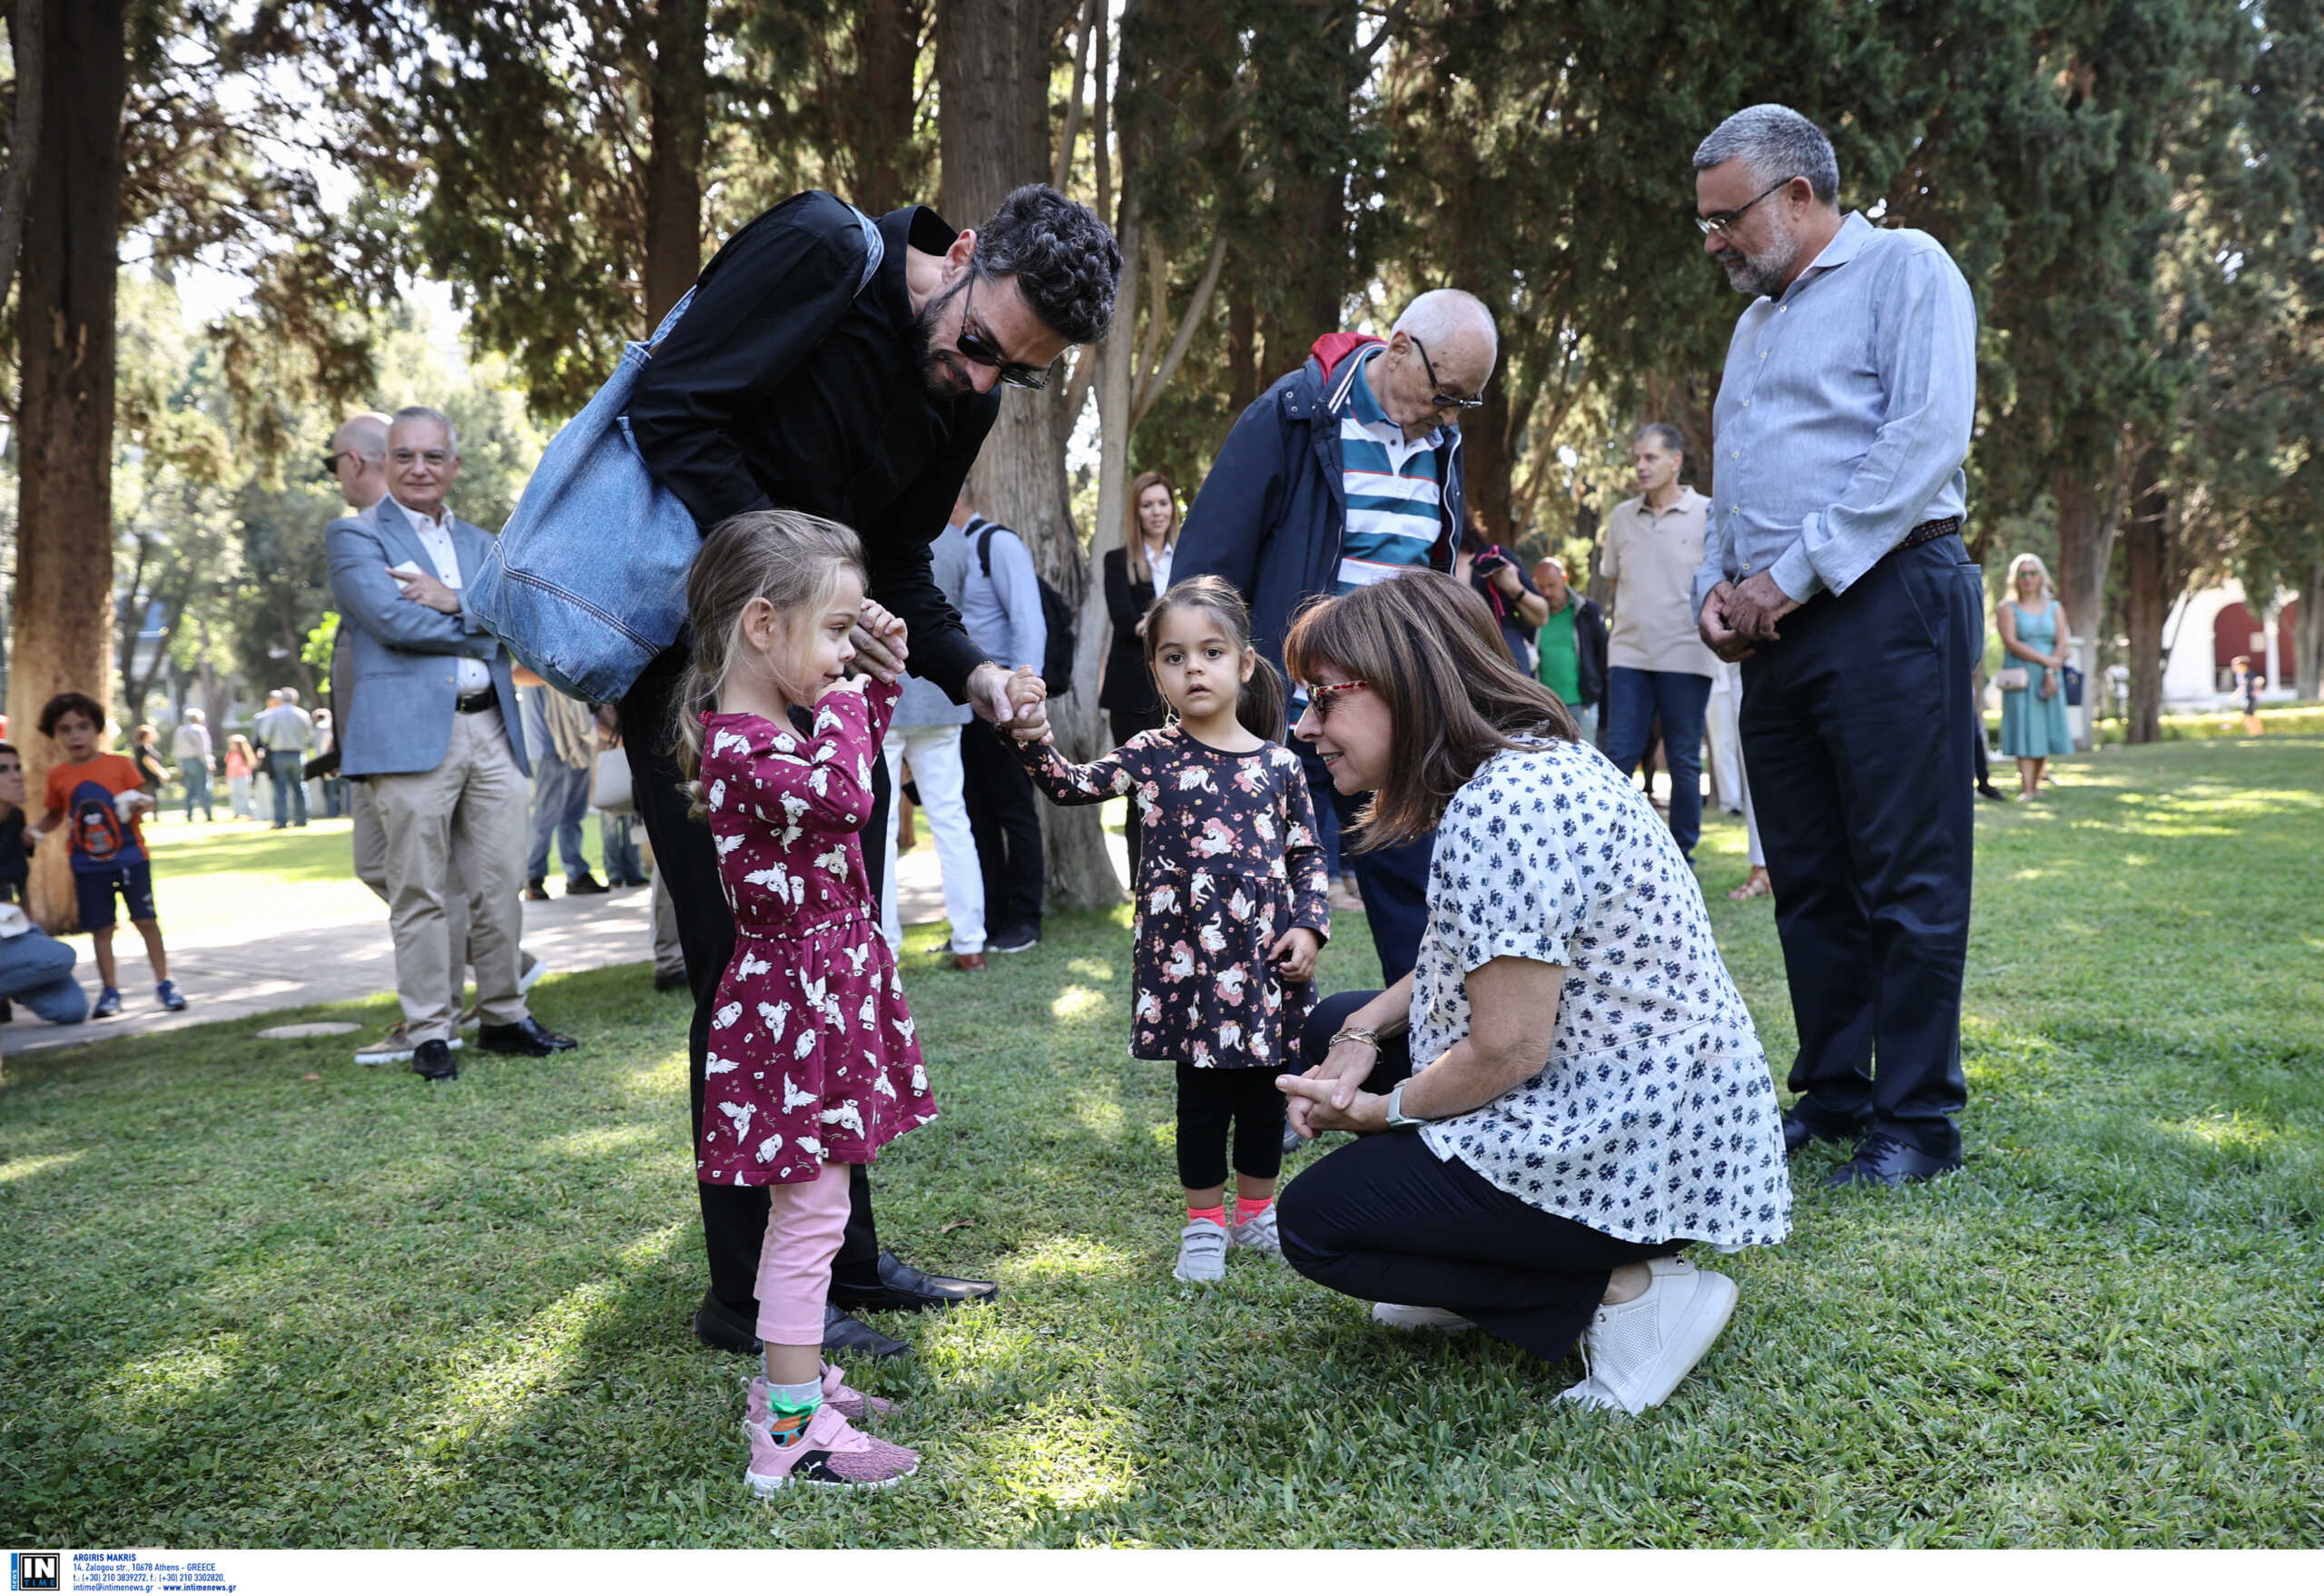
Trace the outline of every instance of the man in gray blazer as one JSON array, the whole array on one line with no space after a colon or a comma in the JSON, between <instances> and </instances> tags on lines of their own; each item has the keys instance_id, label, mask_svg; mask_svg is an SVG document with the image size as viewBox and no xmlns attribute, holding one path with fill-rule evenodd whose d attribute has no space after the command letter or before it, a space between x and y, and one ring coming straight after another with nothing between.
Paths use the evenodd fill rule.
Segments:
<instances>
[{"instance_id":1,"label":"man in gray blazer","mask_svg":"<svg viewBox=\"0 0 2324 1596\"><path fill-rule=\"evenodd\" d=\"M454 1079L458 1016L446 906L454 876L468 884L472 914L468 948L482 1021L478 1042L485 1050L540 1057L578 1045L531 1019L517 983L522 910L518 896L527 840L530 764L507 718L517 706L507 650L462 611L458 588L489 551L490 536L444 507L459 464L452 425L438 410L410 406L393 417L387 447L388 495L365 511L333 522L325 537L331 582L364 702L340 745L341 773L368 781L384 834L399 990L417 1073L430 1080Z\"/></svg>"}]
</instances>

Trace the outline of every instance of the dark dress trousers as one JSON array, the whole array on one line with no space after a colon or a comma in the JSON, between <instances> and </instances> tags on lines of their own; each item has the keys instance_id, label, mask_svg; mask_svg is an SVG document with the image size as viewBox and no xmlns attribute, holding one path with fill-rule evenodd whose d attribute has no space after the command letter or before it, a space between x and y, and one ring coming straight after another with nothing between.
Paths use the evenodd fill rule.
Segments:
<instances>
[{"instance_id":1,"label":"dark dress trousers","mask_svg":"<svg viewBox=\"0 0 2324 1596\"><path fill-rule=\"evenodd\" d=\"M1108 713L1113 743L1118 747L1140 732L1161 726L1167 712L1144 656L1143 641L1136 629L1157 595L1151 578L1132 581L1125 548L1108 551L1102 562L1103 586L1111 625L1110 642L1100 690L1099 707ZM1136 803L1128 804L1125 828L1130 882L1137 882L1143 830Z\"/></svg>"}]
</instances>

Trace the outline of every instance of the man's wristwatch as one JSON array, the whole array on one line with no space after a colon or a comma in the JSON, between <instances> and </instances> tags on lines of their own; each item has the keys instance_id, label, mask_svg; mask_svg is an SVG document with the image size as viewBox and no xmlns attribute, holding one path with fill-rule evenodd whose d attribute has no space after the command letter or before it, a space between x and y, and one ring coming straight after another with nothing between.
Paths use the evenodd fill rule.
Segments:
<instances>
[{"instance_id":1,"label":"man's wristwatch","mask_svg":"<svg viewBox=\"0 0 2324 1596\"><path fill-rule=\"evenodd\" d=\"M1386 1128L1393 1128L1423 1126L1431 1122L1425 1119L1404 1115L1401 1106L1402 1092L1409 1081L1399 1082L1389 1093L1386 1101Z\"/></svg>"}]
</instances>

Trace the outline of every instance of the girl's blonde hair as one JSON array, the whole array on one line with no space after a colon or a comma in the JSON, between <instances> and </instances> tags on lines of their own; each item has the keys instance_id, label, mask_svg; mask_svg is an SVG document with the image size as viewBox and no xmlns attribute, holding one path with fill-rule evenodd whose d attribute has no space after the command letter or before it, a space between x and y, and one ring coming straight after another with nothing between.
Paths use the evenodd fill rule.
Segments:
<instances>
[{"instance_id":1,"label":"girl's blonde hair","mask_svg":"<svg viewBox=\"0 0 2324 1596\"><path fill-rule=\"evenodd\" d=\"M719 695L739 645L743 614L753 599L764 598L782 617L787 633L802 613L826 604L847 570L868 585L861 542L853 531L838 523L792 509L748 511L721 521L705 538L689 574L687 594L692 651L675 701L674 752L693 800L692 817L705 818L698 779L704 738L700 716L717 710Z\"/></svg>"},{"instance_id":2,"label":"girl's blonde hair","mask_svg":"<svg viewBox=\"0 0 2324 1596\"><path fill-rule=\"evenodd\" d=\"M1170 494L1171 517L1165 539L1166 548L1174 548L1180 528L1180 513L1174 484L1167 474L1157 469L1139 474L1131 486L1127 503L1124 541L1129 580L1134 584L1152 581L1154 576L1147 552L1138 507L1147 489L1159 485Z\"/></svg>"},{"instance_id":3,"label":"girl's blonde hair","mask_svg":"<svg viewBox=\"0 0 2324 1596\"><path fill-rule=\"evenodd\" d=\"M2016 556L2009 565L2006 580L2006 597L2013 599L2016 596L2018 577L2021 570L2030 567L2040 576L2042 596L2045 598L2054 597L2054 587L2045 564L2038 555L2028 551Z\"/></svg>"},{"instance_id":4,"label":"girl's blonde hair","mask_svg":"<svg viewBox=\"0 0 2324 1596\"><path fill-rule=\"evenodd\" d=\"M1283 679L1273 665L1255 649L1249 609L1239 592L1221 576L1202 575L1174 585L1149 606L1144 619L1143 646L1145 661L1159 692L1159 677L1154 667L1161 645L1161 621L1171 610L1202 610L1216 619L1235 646L1256 661L1252 675L1238 692L1237 721L1255 735L1274 742L1285 741L1284 714L1285 695Z\"/></svg>"}]
</instances>

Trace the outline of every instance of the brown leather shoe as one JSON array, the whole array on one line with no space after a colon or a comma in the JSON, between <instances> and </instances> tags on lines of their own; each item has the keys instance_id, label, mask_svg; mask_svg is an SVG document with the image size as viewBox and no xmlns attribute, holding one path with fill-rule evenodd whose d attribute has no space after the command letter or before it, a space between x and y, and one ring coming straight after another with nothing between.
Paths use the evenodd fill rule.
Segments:
<instances>
[{"instance_id":1,"label":"brown leather shoe","mask_svg":"<svg viewBox=\"0 0 2324 1596\"><path fill-rule=\"evenodd\" d=\"M980 971L986 969L986 961L983 953L953 953L950 957L950 967L959 971Z\"/></svg>"}]
</instances>

